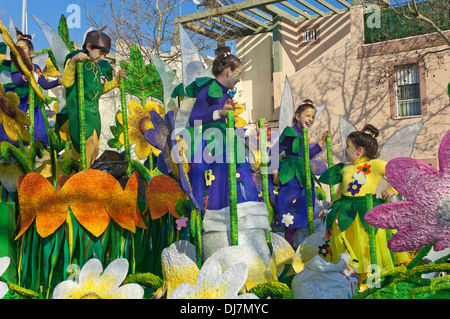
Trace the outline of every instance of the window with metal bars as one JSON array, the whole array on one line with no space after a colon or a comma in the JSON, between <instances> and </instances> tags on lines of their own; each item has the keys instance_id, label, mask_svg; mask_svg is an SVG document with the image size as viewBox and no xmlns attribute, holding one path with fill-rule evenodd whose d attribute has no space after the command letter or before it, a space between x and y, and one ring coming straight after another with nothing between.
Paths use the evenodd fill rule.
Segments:
<instances>
[{"instance_id":1,"label":"window with metal bars","mask_svg":"<svg viewBox=\"0 0 450 319\"><path fill-rule=\"evenodd\" d=\"M309 29L311 30L307 30L302 33L302 41L305 42L310 42L315 40L316 38L316 30L314 29Z\"/></svg>"},{"instance_id":2,"label":"window with metal bars","mask_svg":"<svg viewBox=\"0 0 450 319\"><path fill-rule=\"evenodd\" d=\"M420 90L420 82L419 65L415 64L415 65L404 66L400 67L395 70L396 87L397 103L397 117L401 117L418 116L422 115L422 110Z\"/></svg>"}]
</instances>

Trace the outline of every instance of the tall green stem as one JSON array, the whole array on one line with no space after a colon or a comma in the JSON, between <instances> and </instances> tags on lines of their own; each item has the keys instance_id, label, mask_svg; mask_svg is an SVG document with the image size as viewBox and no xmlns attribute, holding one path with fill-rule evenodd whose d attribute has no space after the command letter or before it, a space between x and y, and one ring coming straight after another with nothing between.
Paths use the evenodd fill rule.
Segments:
<instances>
[{"instance_id":1,"label":"tall green stem","mask_svg":"<svg viewBox=\"0 0 450 319\"><path fill-rule=\"evenodd\" d=\"M126 95L125 90L125 80L121 78L120 83L120 89L121 101L122 115L124 131L124 139L125 155L128 162L127 169L127 174L130 178L132 172L131 165L131 161L130 163L131 157L130 151L129 136L128 126L127 115Z\"/></svg>"},{"instance_id":2,"label":"tall green stem","mask_svg":"<svg viewBox=\"0 0 450 319\"><path fill-rule=\"evenodd\" d=\"M332 151L331 139L331 135L329 133L326 138L327 150L327 156L328 166L329 168L333 166ZM329 185L330 191L330 196L331 202L333 202L335 195L335 189L334 185Z\"/></svg>"},{"instance_id":3,"label":"tall green stem","mask_svg":"<svg viewBox=\"0 0 450 319\"><path fill-rule=\"evenodd\" d=\"M35 98L35 93L31 85L29 87L29 98L28 96L29 104L29 115L31 122L29 128L30 138L30 147L34 142L34 134L35 114L34 110Z\"/></svg>"},{"instance_id":4,"label":"tall green stem","mask_svg":"<svg viewBox=\"0 0 450 319\"><path fill-rule=\"evenodd\" d=\"M370 257L372 266L377 264L376 247L375 237L376 231L375 227L371 225L368 225L369 241ZM366 201L366 210L368 211L372 209L373 207L373 195L369 193L365 195Z\"/></svg>"},{"instance_id":5,"label":"tall green stem","mask_svg":"<svg viewBox=\"0 0 450 319\"><path fill-rule=\"evenodd\" d=\"M226 115L227 121L227 131L226 135L227 147L228 178L229 185L230 219L230 226L231 232L230 237L231 245L233 246L238 245L238 227L237 204L237 197L236 166L235 155L236 149L235 145L234 122L234 111L227 111Z\"/></svg>"},{"instance_id":6,"label":"tall green stem","mask_svg":"<svg viewBox=\"0 0 450 319\"><path fill-rule=\"evenodd\" d=\"M305 184L307 209L308 231L309 235L313 234L314 232L313 208L312 189L311 176L310 157L309 148L308 131L305 127L302 131L303 147L303 152L305 167Z\"/></svg>"},{"instance_id":7,"label":"tall green stem","mask_svg":"<svg viewBox=\"0 0 450 319\"><path fill-rule=\"evenodd\" d=\"M86 151L86 134L85 115L85 111L84 88L84 77L83 62L77 62L77 66L78 88L78 96L79 118L79 122L80 144L80 150L81 170L86 170L87 166Z\"/></svg>"},{"instance_id":8,"label":"tall green stem","mask_svg":"<svg viewBox=\"0 0 450 319\"><path fill-rule=\"evenodd\" d=\"M267 132L263 127L265 123L265 119L259 119L258 125L259 125L260 144L261 164L261 173L262 185L263 199L267 207L269 214L269 225L272 221L273 211L272 207L270 203L269 191L268 182L268 162L266 142L267 140ZM271 237L270 233L266 233L266 241L272 253L272 248Z\"/></svg>"}]
</instances>

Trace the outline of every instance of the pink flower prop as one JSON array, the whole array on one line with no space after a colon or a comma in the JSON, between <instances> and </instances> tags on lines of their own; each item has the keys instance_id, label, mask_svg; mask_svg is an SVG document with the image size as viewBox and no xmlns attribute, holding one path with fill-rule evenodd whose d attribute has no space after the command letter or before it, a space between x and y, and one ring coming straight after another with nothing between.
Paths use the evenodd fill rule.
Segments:
<instances>
[{"instance_id":1,"label":"pink flower prop","mask_svg":"<svg viewBox=\"0 0 450 319\"><path fill-rule=\"evenodd\" d=\"M439 171L427 164L411 158L396 158L388 162L386 169L386 177L393 187L409 201L390 203L379 205L368 212L365 216L366 221L373 226L385 229L397 229L398 231L388 242L389 249L395 252L401 252L410 251L421 248L436 241L433 250L440 251L450 246L450 129L445 135L441 143L438 156L439 164Z\"/></svg>"},{"instance_id":2,"label":"pink flower prop","mask_svg":"<svg viewBox=\"0 0 450 319\"><path fill-rule=\"evenodd\" d=\"M175 221L177 225L177 230L181 230L181 228L186 227L187 227L187 224L188 218L184 216L180 216L182 217L180 219L176 219Z\"/></svg>"}]
</instances>

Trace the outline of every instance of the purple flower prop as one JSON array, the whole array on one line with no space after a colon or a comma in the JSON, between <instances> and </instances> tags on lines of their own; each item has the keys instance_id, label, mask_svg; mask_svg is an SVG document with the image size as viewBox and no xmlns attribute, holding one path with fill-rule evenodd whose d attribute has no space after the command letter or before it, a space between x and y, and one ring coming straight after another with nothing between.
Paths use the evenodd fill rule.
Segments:
<instances>
[{"instance_id":1,"label":"purple flower prop","mask_svg":"<svg viewBox=\"0 0 450 319\"><path fill-rule=\"evenodd\" d=\"M388 242L389 249L395 252L403 252L418 249L435 242L434 250L440 251L450 246L450 130L445 135L441 143L438 156L439 162L439 171L427 164L411 158L397 158L390 161L386 167L386 176L391 185L403 196L409 201L389 203L378 206L369 211L365 216L367 222L376 227L386 229L398 229L398 231Z\"/></svg>"},{"instance_id":2,"label":"purple flower prop","mask_svg":"<svg viewBox=\"0 0 450 319\"><path fill-rule=\"evenodd\" d=\"M157 168L164 174L169 174L173 172L170 160L171 156L178 156L178 152L172 152L172 148L176 146L176 141L172 140L172 135L175 125L174 112L172 111L167 112L164 119L155 111L150 111L152 122L155 128L147 130L144 135L148 142L153 146L157 148L161 151L157 159ZM192 187L189 181L187 173L184 169L180 159L175 157L174 161L178 167L179 175L179 183L184 192L190 196L193 203L197 208L198 204L193 195Z\"/></svg>"},{"instance_id":3,"label":"purple flower prop","mask_svg":"<svg viewBox=\"0 0 450 319\"><path fill-rule=\"evenodd\" d=\"M349 192L351 192L352 196L354 196L358 193L359 193L362 186L363 185L359 184L357 180L354 181L350 183L349 182L349 186L347 190Z\"/></svg>"}]
</instances>

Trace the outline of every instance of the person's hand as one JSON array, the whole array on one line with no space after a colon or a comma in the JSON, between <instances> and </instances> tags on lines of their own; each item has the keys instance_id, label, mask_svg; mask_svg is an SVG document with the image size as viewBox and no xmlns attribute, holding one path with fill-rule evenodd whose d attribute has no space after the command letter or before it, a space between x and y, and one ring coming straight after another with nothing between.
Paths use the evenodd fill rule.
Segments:
<instances>
[{"instance_id":1,"label":"person's hand","mask_svg":"<svg viewBox=\"0 0 450 319\"><path fill-rule=\"evenodd\" d=\"M232 100L230 99L228 99L226 103L225 103L223 108L220 111L219 109L220 113L219 115L222 116L226 115L226 112L229 110L235 110L235 106Z\"/></svg>"},{"instance_id":2,"label":"person's hand","mask_svg":"<svg viewBox=\"0 0 450 319\"><path fill-rule=\"evenodd\" d=\"M381 192L381 196L384 201L388 200L389 199L394 196L394 194L390 188L388 188L386 189Z\"/></svg>"},{"instance_id":3,"label":"person's hand","mask_svg":"<svg viewBox=\"0 0 450 319\"><path fill-rule=\"evenodd\" d=\"M331 135L331 132L329 130L325 130L327 131L324 131L321 139L318 144L321 146L326 143L326 139L328 135Z\"/></svg>"},{"instance_id":4,"label":"person's hand","mask_svg":"<svg viewBox=\"0 0 450 319\"><path fill-rule=\"evenodd\" d=\"M81 62L86 60L88 57L88 55L82 52L81 52L77 54L73 57L72 58L70 63L74 66L75 66L77 62Z\"/></svg>"},{"instance_id":5,"label":"person's hand","mask_svg":"<svg viewBox=\"0 0 450 319\"><path fill-rule=\"evenodd\" d=\"M116 82L119 83L120 83L120 79L123 78L127 79L125 78L127 78L126 72L125 70L121 70L121 71L117 73L116 78Z\"/></svg>"}]
</instances>

